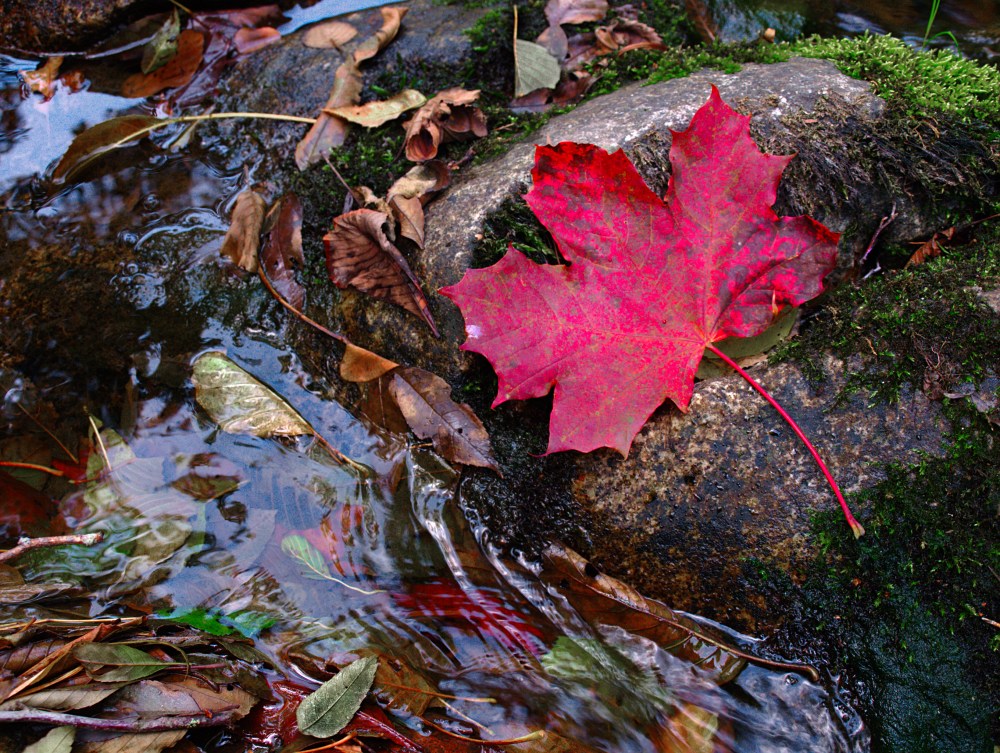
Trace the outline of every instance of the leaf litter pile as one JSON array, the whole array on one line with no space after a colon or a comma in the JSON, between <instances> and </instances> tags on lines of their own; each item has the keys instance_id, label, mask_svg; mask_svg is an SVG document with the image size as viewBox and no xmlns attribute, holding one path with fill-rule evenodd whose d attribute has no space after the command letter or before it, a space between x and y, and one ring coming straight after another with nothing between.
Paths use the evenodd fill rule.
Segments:
<instances>
[{"instance_id":1,"label":"leaf litter pile","mask_svg":"<svg viewBox=\"0 0 1000 753\"><path fill-rule=\"evenodd\" d=\"M734 749L735 731L723 711L674 694L661 657L668 656L707 688L725 688L750 665L818 679L813 668L760 659L736 646L731 636L641 596L562 546L550 545L540 569L542 586L575 619L573 633L537 612L531 621L499 595L476 543L455 544L454 580L432 579L405 589L383 588L377 573L353 560L347 535L369 519L365 504L346 504L316 527L292 527L259 518L292 573L352 596L387 604L434 632L471 624L483 642L483 653L462 660L476 678L475 695L422 670L404 646L330 645L322 657L307 648L309 628L290 632L280 657L255 649L255 637L295 615L295 609L198 608L155 614L140 594L181 575L203 537L206 502L222 502L246 481L239 470L215 454L140 457L123 436L91 418L91 432L73 453L48 430L69 460L0 461L0 496L13 525L4 530L13 547L0 555L0 599L20 616L0 627L0 719L28 752L203 750L219 744L219 729L246 749L373 751L589 751L595 732L570 717L516 724L482 710L498 703L507 673L533 672L570 697L601 705L640 736L642 750L723 752ZM667 398L685 410L706 349L752 382L719 341L765 334L786 309L816 297L835 261L837 236L808 217L778 218L771 209L781 172L790 158L759 154L744 119L727 108L715 89L686 132L674 134L670 187L664 200L649 191L625 156L581 143L539 147L528 204L556 239L565 265L536 266L513 248L496 267L473 271L445 292L462 309L470 339L463 347L486 355L501 379L496 403L555 392L548 452L612 447L624 454L648 417ZM287 120L309 126L292 156L301 171L323 164L356 128L376 128L399 119L410 169L380 197L367 186L347 186L348 204L323 239L330 282L404 309L438 335L428 299L407 258L424 247L424 206L447 187L463 163L440 159L441 145L481 138L489 131L475 91L456 88L426 93L410 89L362 104L363 68L400 34L407 8L382 8L380 28L367 38L343 20L318 24L305 35L304 44L342 53L328 100L312 119L271 113L189 113L209 101L221 72L238 58L280 41L277 7L190 14L176 10L163 18L121 88L126 97L156 97L160 115L130 114L101 123L79 134L48 176L56 185L84 178L103 154L172 129L161 147L182 150L199 122L246 117ZM293 193L274 198L265 184L246 185L230 202L230 226L219 250L238 276L253 276L296 318L342 344L341 378L362 387L364 416L388 432L415 435L448 464L499 470L484 425L439 376L358 347L304 314L302 207ZM602 23L609 9L603 0L550 0L544 11L548 26L534 42L514 36L513 110L533 111L580 100L594 81L583 65L606 55L663 47L656 32L622 9L612 21L571 37L563 26ZM287 399L220 351L208 351L189 364L196 402L222 434L270 439L364 488L398 485L336 447ZM47 576L46 556L104 572L103 602L114 614L86 615L87 584ZM43 96L74 80L53 57L24 81ZM74 486L59 504L12 473L50 474ZM861 533L827 469L799 431L825 472L855 533ZM523 692L543 705L546 690Z\"/></svg>"}]
</instances>

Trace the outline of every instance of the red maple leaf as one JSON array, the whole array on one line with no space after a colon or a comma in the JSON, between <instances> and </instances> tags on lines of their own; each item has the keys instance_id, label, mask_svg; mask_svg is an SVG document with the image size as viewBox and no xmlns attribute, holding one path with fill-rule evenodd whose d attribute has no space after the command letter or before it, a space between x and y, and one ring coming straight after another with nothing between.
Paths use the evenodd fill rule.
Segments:
<instances>
[{"instance_id":1,"label":"red maple leaf","mask_svg":"<svg viewBox=\"0 0 1000 753\"><path fill-rule=\"evenodd\" d=\"M593 145L569 143L537 147L532 189L524 198L555 239L567 265L537 265L513 248L494 267L467 271L461 283L441 290L463 310L468 338L462 348L485 355L499 375L499 388L494 404L544 395L554 388L548 452L613 447L626 456L633 439L654 410L668 398L686 412L693 390L694 376L706 347L726 359L712 344L728 337L748 337L762 333L785 306L801 304L823 291L823 279L836 265L838 235L810 217L779 217L772 208L781 174L793 156L762 155L749 135L749 119L728 108L713 85L711 96L683 132L674 132L670 156L672 175L663 201L649 189L622 151L610 154ZM777 407L746 373L742 374Z\"/></svg>"}]
</instances>

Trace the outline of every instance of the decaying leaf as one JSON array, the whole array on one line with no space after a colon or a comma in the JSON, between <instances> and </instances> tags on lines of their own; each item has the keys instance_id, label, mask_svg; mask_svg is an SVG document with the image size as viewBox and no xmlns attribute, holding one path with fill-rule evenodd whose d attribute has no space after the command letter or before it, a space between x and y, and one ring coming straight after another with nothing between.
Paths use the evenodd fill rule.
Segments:
<instances>
[{"instance_id":1,"label":"decaying leaf","mask_svg":"<svg viewBox=\"0 0 1000 753\"><path fill-rule=\"evenodd\" d=\"M406 89L387 100L383 100L368 102L362 105L345 106L322 110L326 114L339 117L350 122L369 128L374 128L399 117L406 112L421 106L427 101L423 94L413 89Z\"/></svg>"},{"instance_id":2,"label":"decaying leaf","mask_svg":"<svg viewBox=\"0 0 1000 753\"><path fill-rule=\"evenodd\" d=\"M181 29L179 11L175 8L161 27L149 42L144 47L140 68L143 74L149 74L165 65L178 52L178 39Z\"/></svg>"},{"instance_id":3,"label":"decaying leaf","mask_svg":"<svg viewBox=\"0 0 1000 753\"><path fill-rule=\"evenodd\" d=\"M183 729L154 732L146 732L126 733L115 737L78 743L74 749L74 753L139 753L159 753L174 746L184 738L187 732Z\"/></svg>"},{"instance_id":4,"label":"decaying leaf","mask_svg":"<svg viewBox=\"0 0 1000 753\"><path fill-rule=\"evenodd\" d=\"M233 42L239 54L243 55L252 53L280 41L281 35L277 29L265 26L258 28L240 28L234 35Z\"/></svg>"},{"instance_id":5,"label":"decaying leaf","mask_svg":"<svg viewBox=\"0 0 1000 753\"><path fill-rule=\"evenodd\" d=\"M313 427L280 396L219 352L210 352L202 355L194 362L192 376L196 390L196 399L223 431L263 437L316 435Z\"/></svg>"},{"instance_id":6,"label":"decaying leaf","mask_svg":"<svg viewBox=\"0 0 1000 753\"><path fill-rule=\"evenodd\" d=\"M345 352L339 368L341 377L346 381L357 383L363 383L379 378L399 365L373 352L350 343L345 346Z\"/></svg>"},{"instance_id":7,"label":"decaying leaf","mask_svg":"<svg viewBox=\"0 0 1000 753\"><path fill-rule=\"evenodd\" d=\"M534 113L543 112L554 106L561 106L578 102L596 81L596 78L586 71L574 71L563 77L555 89L538 89L523 96L513 99L509 104L511 111L518 113Z\"/></svg>"},{"instance_id":8,"label":"decaying leaf","mask_svg":"<svg viewBox=\"0 0 1000 753\"><path fill-rule=\"evenodd\" d=\"M451 396L451 388L443 379L425 370L414 367L399 367L393 373L389 391L414 433L421 439L429 439L438 453L443 457L458 464L491 468L499 473L499 469L493 456L488 433L481 422L468 405L456 403Z\"/></svg>"},{"instance_id":9,"label":"decaying leaf","mask_svg":"<svg viewBox=\"0 0 1000 753\"><path fill-rule=\"evenodd\" d=\"M144 651L125 644L103 643L84 643L75 647L74 656L83 666L91 678L103 682L129 682L149 676L173 666L171 662L165 662Z\"/></svg>"},{"instance_id":10,"label":"decaying leaf","mask_svg":"<svg viewBox=\"0 0 1000 753\"><path fill-rule=\"evenodd\" d=\"M260 236L266 210L266 203L261 195L248 187L238 195L233 208L230 225L220 250L221 255L248 272L255 273L258 268L258 253L260 242Z\"/></svg>"},{"instance_id":11,"label":"decaying leaf","mask_svg":"<svg viewBox=\"0 0 1000 753\"><path fill-rule=\"evenodd\" d=\"M548 49L538 44L517 38L514 42L514 97L522 97L529 93L539 89L554 89L558 84L561 74L559 62Z\"/></svg>"},{"instance_id":12,"label":"decaying leaf","mask_svg":"<svg viewBox=\"0 0 1000 753\"><path fill-rule=\"evenodd\" d=\"M369 209L359 209L335 218L333 229L324 236L328 274L339 288L353 287L376 298L387 300L424 319L437 336L437 331L425 297L414 274L403 256L386 235L385 228L388 218L385 214Z\"/></svg>"},{"instance_id":13,"label":"decaying leaf","mask_svg":"<svg viewBox=\"0 0 1000 753\"><path fill-rule=\"evenodd\" d=\"M22 753L71 753L76 733L76 728L69 725L64 725L52 729L40 739L24 748Z\"/></svg>"},{"instance_id":14,"label":"decaying leaf","mask_svg":"<svg viewBox=\"0 0 1000 753\"><path fill-rule=\"evenodd\" d=\"M384 7L380 9L383 21L381 28L371 37L364 40L354 51L352 55L354 62L359 63L375 56L387 46L398 34L402 20L408 11L407 7Z\"/></svg>"},{"instance_id":15,"label":"decaying leaf","mask_svg":"<svg viewBox=\"0 0 1000 753\"><path fill-rule=\"evenodd\" d=\"M779 218L772 209L781 172L792 158L761 154L749 134L749 118L731 111L713 87L710 99L695 115L689 130L674 134L670 155L673 171L665 201L650 191L622 151L610 155L595 146L568 143L537 147L534 186L525 199L555 238L568 266L535 264L513 248L494 268L468 271L460 284L442 290L462 308L469 337L463 348L485 354L501 377L496 405L504 401L544 395L555 387L548 452L613 447L624 455L649 415L667 398L686 410L693 391L693 377L705 348L727 337L747 337L764 331L784 307L808 301L823 291L823 279L836 265L838 235L808 217Z\"/></svg>"},{"instance_id":16,"label":"decaying leaf","mask_svg":"<svg viewBox=\"0 0 1000 753\"><path fill-rule=\"evenodd\" d=\"M432 195L446 187L450 181L450 170L442 161L432 160L423 164L415 166L393 184L388 190L387 199L389 210L400 226L400 234L416 243L418 247L423 248L424 242L424 204L431 199Z\"/></svg>"},{"instance_id":17,"label":"decaying leaf","mask_svg":"<svg viewBox=\"0 0 1000 753\"><path fill-rule=\"evenodd\" d=\"M21 78L31 91L42 94L47 101L55 95L55 86L64 57L60 56L52 56L33 71L22 70L18 72Z\"/></svg>"},{"instance_id":18,"label":"decaying leaf","mask_svg":"<svg viewBox=\"0 0 1000 753\"><path fill-rule=\"evenodd\" d=\"M152 96L165 89L179 87L187 84L191 81L202 62L205 43L204 33L191 29L185 29L178 37L176 54L161 67L148 74L138 73L128 77L123 84L122 89L123 96L135 98Z\"/></svg>"},{"instance_id":19,"label":"decaying leaf","mask_svg":"<svg viewBox=\"0 0 1000 753\"><path fill-rule=\"evenodd\" d=\"M351 663L313 693L304 699L298 708L296 714L299 730L304 733L319 738L327 738L337 734L348 724L357 711L372 685L377 670L378 662L377 657L369 656Z\"/></svg>"},{"instance_id":20,"label":"decaying leaf","mask_svg":"<svg viewBox=\"0 0 1000 753\"><path fill-rule=\"evenodd\" d=\"M725 739L720 736L720 720L717 714L691 703L681 703L675 713L661 723L651 736L656 746L657 753L722 753L729 750L725 745L721 748L716 745L717 739Z\"/></svg>"},{"instance_id":21,"label":"decaying leaf","mask_svg":"<svg viewBox=\"0 0 1000 753\"><path fill-rule=\"evenodd\" d=\"M933 258L939 257L942 253L942 244L946 243L952 239L956 231L956 227L952 226L944 230L935 232L930 238L919 246L910 257L904 267L910 267L922 264Z\"/></svg>"},{"instance_id":22,"label":"decaying leaf","mask_svg":"<svg viewBox=\"0 0 1000 753\"><path fill-rule=\"evenodd\" d=\"M299 170L304 170L322 159L333 149L343 144L349 131L349 121L324 111L358 105L363 85L359 64L375 56L395 38L407 8L387 7L380 8L383 20L382 27L371 37L363 41L337 69L333 89L316 122L296 147L295 156Z\"/></svg>"},{"instance_id":23,"label":"decaying leaf","mask_svg":"<svg viewBox=\"0 0 1000 753\"><path fill-rule=\"evenodd\" d=\"M723 684L735 678L746 665L746 660L728 648L723 636L709 635L709 630L684 615L674 612L662 604L642 596L629 586L598 571L578 554L568 548L552 545L545 550L542 579L554 587L582 617L593 625L615 626L653 641L666 650L691 662L708 675L718 684Z\"/></svg>"},{"instance_id":24,"label":"decaying leaf","mask_svg":"<svg viewBox=\"0 0 1000 753\"><path fill-rule=\"evenodd\" d=\"M353 39L358 33L357 29L349 23L334 20L312 26L307 30L302 39L303 45L313 48L339 48Z\"/></svg>"},{"instance_id":25,"label":"decaying leaf","mask_svg":"<svg viewBox=\"0 0 1000 753\"><path fill-rule=\"evenodd\" d=\"M349 129L348 121L333 115L329 115L326 111L356 104L360 99L363 84L360 72L353 58L349 58L336 70L334 84L330 95L315 123L296 147L295 156L299 170L304 170L311 165L321 160L333 149L340 146L345 142Z\"/></svg>"},{"instance_id":26,"label":"decaying leaf","mask_svg":"<svg viewBox=\"0 0 1000 753\"><path fill-rule=\"evenodd\" d=\"M161 122L158 118L141 115L127 115L108 120L91 127L76 136L53 170L52 178L55 183L60 184L71 178L101 155L116 148L132 143L147 136L149 127Z\"/></svg>"},{"instance_id":27,"label":"decaying leaf","mask_svg":"<svg viewBox=\"0 0 1000 753\"><path fill-rule=\"evenodd\" d=\"M549 26L537 39L537 43L547 49L558 61L562 61L567 56L567 40L566 33L562 28L562 24L578 24L602 20L608 12L608 5L607 0L549 0L544 10Z\"/></svg>"},{"instance_id":28,"label":"decaying leaf","mask_svg":"<svg viewBox=\"0 0 1000 753\"><path fill-rule=\"evenodd\" d=\"M452 88L439 93L419 109L411 119L403 124L406 134L406 158L416 162L424 162L436 157L439 145L445 141L457 141L473 138L481 138L487 134L486 120L481 110L472 104L479 98L480 91Z\"/></svg>"},{"instance_id":29,"label":"decaying leaf","mask_svg":"<svg viewBox=\"0 0 1000 753\"><path fill-rule=\"evenodd\" d=\"M304 266L304 259L302 243L302 209L300 201L295 194L287 194L280 198L270 212L274 217L274 221L261 254L261 262L272 285L295 308L301 310L305 300L305 289L295 278L294 271Z\"/></svg>"}]
</instances>

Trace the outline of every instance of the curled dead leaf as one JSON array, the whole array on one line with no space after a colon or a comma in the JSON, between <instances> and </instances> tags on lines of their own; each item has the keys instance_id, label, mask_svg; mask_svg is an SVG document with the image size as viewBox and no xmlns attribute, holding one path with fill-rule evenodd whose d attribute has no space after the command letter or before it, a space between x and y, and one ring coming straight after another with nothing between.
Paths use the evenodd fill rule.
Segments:
<instances>
[{"instance_id":1,"label":"curled dead leaf","mask_svg":"<svg viewBox=\"0 0 1000 753\"><path fill-rule=\"evenodd\" d=\"M544 11L549 25L536 40L538 44L546 48L558 61L562 61L567 56L567 38L565 31L561 28L563 24L577 24L603 20L609 8L607 0L549 0Z\"/></svg>"},{"instance_id":2,"label":"curled dead leaf","mask_svg":"<svg viewBox=\"0 0 1000 753\"><path fill-rule=\"evenodd\" d=\"M396 196L421 199L422 203L426 203L432 194L445 188L450 184L451 172L447 164L439 160L431 160L421 164L414 166L404 175L393 183L387 193L387 198L390 202Z\"/></svg>"},{"instance_id":3,"label":"curled dead leaf","mask_svg":"<svg viewBox=\"0 0 1000 753\"><path fill-rule=\"evenodd\" d=\"M148 97L156 94L165 89L179 87L187 84L192 80L202 61L205 44L205 37L203 33L188 28L177 37L177 53L161 67L148 74L138 73L128 77L123 84L122 89L123 96L135 98Z\"/></svg>"},{"instance_id":4,"label":"curled dead leaf","mask_svg":"<svg viewBox=\"0 0 1000 753\"><path fill-rule=\"evenodd\" d=\"M246 189L239 194L233 208L230 225L220 250L220 254L247 271L252 273L258 270L258 253L266 206L264 199L256 192L251 189Z\"/></svg>"},{"instance_id":5,"label":"curled dead leaf","mask_svg":"<svg viewBox=\"0 0 1000 753\"><path fill-rule=\"evenodd\" d=\"M413 117L403 125L406 131L406 158L416 162L424 162L437 156L438 148L442 142L484 137L487 133L486 119L481 110L472 104L479 98L479 90L466 90L459 88L452 88L439 93L419 109Z\"/></svg>"},{"instance_id":6,"label":"curled dead leaf","mask_svg":"<svg viewBox=\"0 0 1000 753\"><path fill-rule=\"evenodd\" d=\"M389 220L386 214L368 209L359 209L335 218L332 230L324 236L327 268L332 281L340 288L353 287L374 297L388 301L424 319L437 337L438 332L425 297L414 274L403 256L386 235L385 227Z\"/></svg>"},{"instance_id":7,"label":"curled dead leaf","mask_svg":"<svg viewBox=\"0 0 1000 753\"><path fill-rule=\"evenodd\" d=\"M409 10L405 7L384 7L380 9L383 21L381 28L371 37L365 40L355 49L352 57L356 64L375 56L387 46L397 35L403 18Z\"/></svg>"},{"instance_id":8,"label":"curled dead leaf","mask_svg":"<svg viewBox=\"0 0 1000 753\"><path fill-rule=\"evenodd\" d=\"M355 104L359 101L363 85L360 72L352 58L348 58L336 71L334 85L328 100L314 125L296 147L295 160L300 171L321 160L333 149L343 144L349 131L349 122L338 116L327 114L326 110L330 110Z\"/></svg>"},{"instance_id":9,"label":"curled dead leaf","mask_svg":"<svg viewBox=\"0 0 1000 753\"><path fill-rule=\"evenodd\" d=\"M42 94L46 101L52 98L55 92L55 83L58 78L60 68L64 60L63 56L53 56L48 59L34 71L23 70L18 72L19 76L31 91Z\"/></svg>"},{"instance_id":10,"label":"curled dead leaf","mask_svg":"<svg viewBox=\"0 0 1000 753\"><path fill-rule=\"evenodd\" d=\"M303 45L313 48L339 48L354 38L358 33L357 29L349 23L334 20L312 26L307 30L302 39Z\"/></svg>"}]
</instances>

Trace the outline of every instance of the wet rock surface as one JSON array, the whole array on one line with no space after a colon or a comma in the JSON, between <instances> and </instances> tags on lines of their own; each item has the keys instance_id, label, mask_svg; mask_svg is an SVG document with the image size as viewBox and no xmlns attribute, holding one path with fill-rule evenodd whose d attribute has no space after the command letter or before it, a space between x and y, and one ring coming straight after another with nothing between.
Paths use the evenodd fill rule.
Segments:
<instances>
[{"instance_id":1,"label":"wet rock surface","mask_svg":"<svg viewBox=\"0 0 1000 753\"><path fill-rule=\"evenodd\" d=\"M116 24L133 19L143 14L168 9L170 4L143 0L12 0L4 3L0 19L0 49L55 52L81 49L99 37Z\"/></svg>"}]
</instances>

